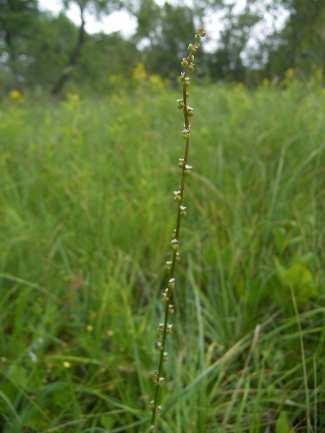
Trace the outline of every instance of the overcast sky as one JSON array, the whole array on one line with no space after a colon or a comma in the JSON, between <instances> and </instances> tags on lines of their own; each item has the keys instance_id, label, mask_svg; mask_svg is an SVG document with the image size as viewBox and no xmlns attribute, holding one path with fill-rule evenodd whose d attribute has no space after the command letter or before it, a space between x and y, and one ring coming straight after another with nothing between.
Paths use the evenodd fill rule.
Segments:
<instances>
[{"instance_id":1,"label":"overcast sky","mask_svg":"<svg viewBox=\"0 0 325 433\"><path fill-rule=\"evenodd\" d=\"M110 15L99 20L91 15L87 15L86 26L87 33L103 32L108 33L119 31L126 37L132 35L136 29L136 19L125 11L116 11ZM264 5L272 2L272 0L261 0L256 8L264 11L264 20L257 25L249 44L250 48L253 49L259 39L264 39L275 30L281 29L288 15L283 9L279 9L276 19L272 18L270 14L265 14L264 9L261 9ZM216 48L219 33L222 26L221 14L215 13L211 13L206 16L205 24L206 30L210 40L206 46L207 50ZM48 10L57 15L62 9L62 0L39 0L39 4L43 10ZM68 17L77 24L80 23L78 7L76 6L70 8L67 12ZM247 0L236 0L236 9L239 13L244 7ZM166 0L156 0L158 4L164 4Z\"/></svg>"},{"instance_id":2,"label":"overcast sky","mask_svg":"<svg viewBox=\"0 0 325 433\"><path fill-rule=\"evenodd\" d=\"M129 36L136 30L136 22L135 18L130 16L126 11L117 11L108 16L103 18L99 21L92 15L87 16L86 29L88 33L104 32L109 33L119 31L125 36ZM57 15L62 9L62 0L39 0L39 3L42 9L50 11ZM79 13L77 6L69 8L67 14L70 19L77 24L80 24Z\"/></svg>"}]
</instances>

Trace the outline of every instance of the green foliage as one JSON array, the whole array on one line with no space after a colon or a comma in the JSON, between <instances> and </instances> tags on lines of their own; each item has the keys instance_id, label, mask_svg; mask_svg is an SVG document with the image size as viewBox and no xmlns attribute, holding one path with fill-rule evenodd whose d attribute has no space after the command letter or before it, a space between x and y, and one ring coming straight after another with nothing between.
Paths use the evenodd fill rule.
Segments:
<instances>
[{"instance_id":1,"label":"green foliage","mask_svg":"<svg viewBox=\"0 0 325 433\"><path fill-rule=\"evenodd\" d=\"M37 19L37 4L36 0L5 0L1 3L0 14L0 56L8 57L7 64L9 69L8 74L6 77L10 85L21 85L21 79L20 74L21 66L21 57L28 55L28 51L26 48L26 42L34 25L35 19Z\"/></svg>"},{"instance_id":2,"label":"green foliage","mask_svg":"<svg viewBox=\"0 0 325 433\"><path fill-rule=\"evenodd\" d=\"M298 303L305 305L308 300L314 299L317 295L318 291L315 285L314 279L312 274L306 265L306 264L298 260L293 262L288 268L284 268L279 262L276 262L276 267L278 275L281 285L282 293L280 294L280 298L287 303L289 302L291 297L290 293L290 289L293 289Z\"/></svg>"},{"instance_id":3,"label":"green foliage","mask_svg":"<svg viewBox=\"0 0 325 433\"><path fill-rule=\"evenodd\" d=\"M195 31L194 24L194 15L193 10L186 6L178 5L173 5L167 2L160 8L153 2L145 0L141 5L139 12L138 31L137 29L136 39L148 38L150 42L149 46L144 51L144 56L146 65L151 72L158 73L166 77L175 77L179 68L178 61L185 53L184 41L190 40Z\"/></svg>"},{"instance_id":4,"label":"green foliage","mask_svg":"<svg viewBox=\"0 0 325 433\"><path fill-rule=\"evenodd\" d=\"M325 18L325 3L321 0L315 0L311 2L306 2L299 0L283 0L279 2L282 3L288 8L290 15L284 28L276 38L276 45L270 48L270 54L267 68L270 74L278 74L283 76L286 70L290 68L297 68L302 75L308 76L317 68L323 71L323 79L325 75L325 59L323 47L325 40L323 25Z\"/></svg>"},{"instance_id":5,"label":"green foliage","mask_svg":"<svg viewBox=\"0 0 325 433\"><path fill-rule=\"evenodd\" d=\"M3 100L0 109L0 294L0 397L1 429L3 433L62 431L72 433L103 431L138 433L147 420L156 327L157 295L163 279L161 267L174 222L170 210L174 204L170 193L179 174L173 168L179 156L176 108L171 108L179 95L171 90L156 95L145 86L133 92L104 93L97 99L71 93L64 101L53 103L41 99ZM242 86L210 86L193 89L193 105L201 107L194 117L193 175L189 179L189 215L183 227L184 272L179 275L179 289L176 294L175 334L168 348L170 385L162 429L174 432L219 433L224 422L228 432L261 433L268 429L305 428L305 392L300 343L303 337L312 422L322 431L324 424L324 320L325 278L323 262L324 220L324 153L325 93L313 82L306 86L293 79L284 88L265 85L252 93ZM296 287L302 332L297 330L297 317L277 299L277 293L288 293L289 285ZM318 288L313 296L305 295L304 287Z\"/></svg>"},{"instance_id":6,"label":"green foliage","mask_svg":"<svg viewBox=\"0 0 325 433\"><path fill-rule=\"evenodd\" d=\"M27 49L29 53L30 59L28 63L25 67L25 77L26 85L31 88L39 87L47 89L51 83L55 80L68 61L69 53L73 47L77 32L76 28L66 16L62 14L55 18L46 14L41 14L34 26L35 37L29 39Z\"/></svg>"},{"instance_id":7,"label":"green foliage","mask_svg":"<svg viewBox=\"0 0 325 433\"><path fill-rule=\"evenodd\" d=\"M80 86L84 89L88 88L90 93L95 91L100 93L110 88L114 77L121 77L122 81L121 86L125 87L126 83L126 79L132 76L132 72L141 58L141 55L134 43L123 38L117 33L109 35L100 34L88 39L85 45L80 61L80 67L75 76L75 85Z\"/></svg>"},{"instance_id":8,"label":"green foliage","mask_svg":"<svg viewBox=\"0 0 325 433\"><path fill-rule=\"evenodd\" d=\"M288 416L286 412L284 411L282 411L279 416L276 423L276 433L292 433L288 419Z\"/></svg>"}]
</instances>

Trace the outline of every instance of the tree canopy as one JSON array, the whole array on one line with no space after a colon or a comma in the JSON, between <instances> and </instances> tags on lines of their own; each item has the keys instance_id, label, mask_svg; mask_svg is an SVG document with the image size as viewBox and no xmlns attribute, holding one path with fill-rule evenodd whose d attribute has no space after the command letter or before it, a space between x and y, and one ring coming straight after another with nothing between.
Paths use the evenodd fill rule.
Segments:
<instances>
[{"instance_id":1,"label":"tree canopy","mask_svg":"<svg viewBox=\"0 0 325 433\"><path fill-rule=\"evenodd\" d=\"M17 87L23 89L42 88L56 94L61 93L68 82L99 89L106 85L110 75L130 76L136 63L144 63L148 71L171 79L178 74L178 59L182 55L186 41L190 39L195 27L202 22L208 21L212 14L218 13L220 17L217 31L218 39L214 48L207 46L204 53L205 65L202 69L210 80L258 82L264 78L282 78L290 68L295 69L300 76L307 77L317 69L325 76L325 29L325 3L321 0L279 0L247 1L245 7L238 9L238 2L226 0L193 0L191 8L186 1L167 1L163 4L154 0L62 0L62 12L56 16L41 9L37 0L2 0L0 7L0 78L2 91ZM136 18L137 26L135 34L126 39L119 33L91 34L87 33L87 21L92 15L98 18L107 16L117 10L125 10ZM275 26L263 37L259 37L265 20L276 22L285 11L286 17L281 28ZM67 10L72 5L77 6L80 16L79 23L75 24L67 16Z\"/></svg>"}]
</instances>

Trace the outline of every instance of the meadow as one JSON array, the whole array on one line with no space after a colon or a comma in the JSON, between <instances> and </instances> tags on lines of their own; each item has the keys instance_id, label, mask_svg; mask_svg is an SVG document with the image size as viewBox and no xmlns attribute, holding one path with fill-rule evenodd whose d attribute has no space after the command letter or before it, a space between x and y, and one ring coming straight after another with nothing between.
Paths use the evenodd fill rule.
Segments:
<instances>
[{"instance_id":1,"label":"meadow","mask_svg":"<svg viewBox=\"0 0 325 433\"><path fill-rule=\"evenodd\" d=\"M177 163L182 145L180 134L182 119L176 107L177 91L146 83L131 92L122 90L97 97L71 94L63 101L47 101L30 97L20 101L3 100L0 104L0 426L1 433L92 433L145 432L149 414L148 405L153 387L151 375L156 365L157 353L154 346L162 306L158 295L164 282L164 265L175 217L175 205L172 195L179 178ZM194 87L191 97L195 112L190 160L194 168L186 190L188 213L183 229L183 253L175 302L175 333L169 341L168 379L165 389L160 429L162 433L325 433L325 225L325 90L316 82L302 83L289 76L280 86L267 83L252 91L241 85L205 85Z\"/></svg>"}]
</instances>

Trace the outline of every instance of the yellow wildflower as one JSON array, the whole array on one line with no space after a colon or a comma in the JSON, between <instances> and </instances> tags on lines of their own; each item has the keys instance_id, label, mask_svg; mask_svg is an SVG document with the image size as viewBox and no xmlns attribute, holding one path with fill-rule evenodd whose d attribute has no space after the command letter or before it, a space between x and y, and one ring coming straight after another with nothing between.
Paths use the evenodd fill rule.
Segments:
<instances>
[{"instance_id":1,"label":"yellow wildflower","mask_svg":"<svg viewBox=\"0 0 325 433\"><path fill-rule=\"evenodd\" d=\"M133 70L132 75L134 80L141 82L142 81L146 81L147 77L147 73L145 67L142 63L138 63Z\"/></svg>"},{"instance_id":2,"label":"yellow wildflower","mask_svg":"<svg viewBox=\"0 0 325 433\"><path fill-rule=\"evenodd\" d=\"M14 89L9 92L9 97L12 102L21 102L24 98L23 94L20 90L16 89Z\"/></svg>"},{"instance_id":3,"label":"yellow wildflower","mask_svg":"<svg viewBox=\"0 0 325 433\"><path fill-rule=\"evenodd\" d=\"M295 74L295 70L293 68L289 68L286 72L286 76L287 80L289 80L293 79Z\"/></svg>"},{"instance_id":4,"label":"yellow wildflower","mask_svg":"<svg viewBox=\"0 0 325 433\"><path fill-rule=\"evenodd\" d=\"M150 85L153 90L161 91L164 90L165 86L163 79L158 75L156 74L152 74L151 76L150 74L149 81Z\"/></svg>"}]
</instances>

